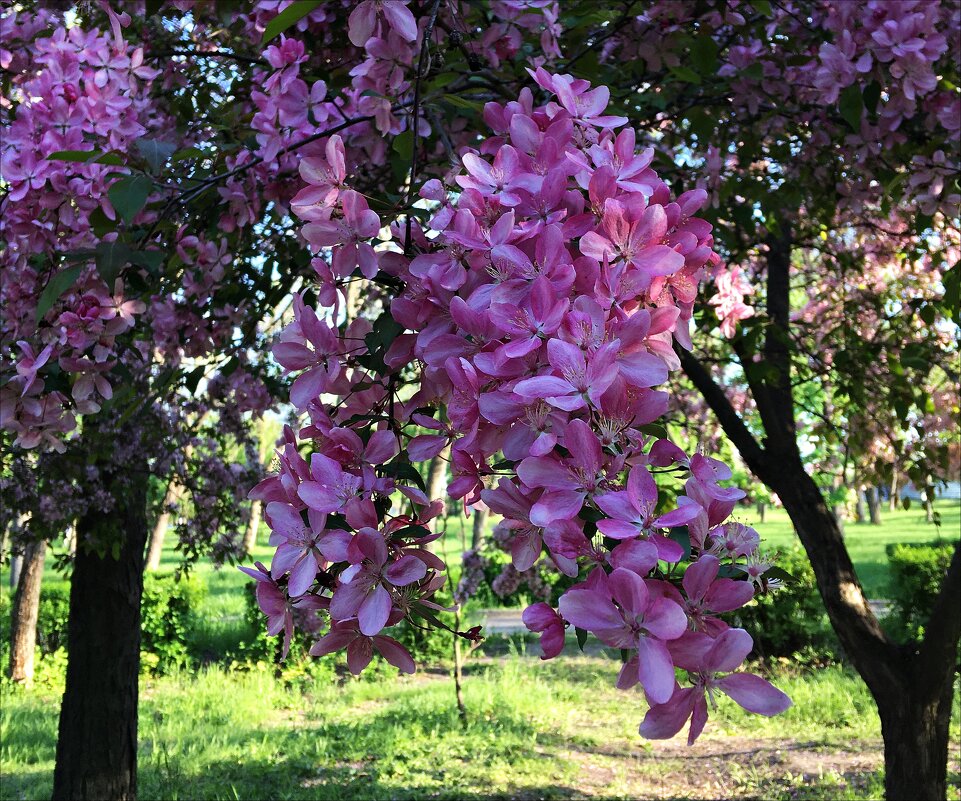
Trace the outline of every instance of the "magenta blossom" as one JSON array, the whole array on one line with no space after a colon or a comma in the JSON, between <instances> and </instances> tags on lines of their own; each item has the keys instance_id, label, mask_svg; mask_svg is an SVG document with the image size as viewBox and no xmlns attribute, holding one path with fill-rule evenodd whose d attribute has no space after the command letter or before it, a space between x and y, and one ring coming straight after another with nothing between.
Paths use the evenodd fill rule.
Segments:
<instances>
[{"instance_id":1,"label":"magenta blossom","mask_svg":"<svg viewBox=\"0 0 961 801\"><path fill-rule=\"evenodd\" d=\"M672 643L671 650L675 663L690 672L695 679L695 685L689 689L676 686L668 701L651 707L640 726L640 734L650 739L667 739L673 737L690 717L691 721L688 743L692 744L702 731L708 717L707 696L715 708L714 690L720 690L745 709L753 713L771 716L781 713L792 705L788 696L760 677L752 674L734 673L719 678L716 673L732 671L742 663L753 647L753 641L748 633L740 629L728 629L715 640L704 634L690 633Z\"/></svg>"},{"instance_id":2,"label":"magenta blossom","mask_svg":"<svg viewBox=\"0 0 961 801\"><path fill-rule=\"evenodd\" d=\"M559 603L560 615L576 626L592 632L604 643L614 648L637 649L636 675L653 703L663 703L670 698L674 685L674 666L665 641L679 638L687 629L687 619L679 604L666 598L651 596L643 579L631 570L620 568L613 571L601 587L585 588L581 585L576 586L562 596Z\"/></svg>"},{"instance_id":3,"label":"magenta blossom","mask_svg":"<svg viewBox=\"0 0 961 801\"><path fill-rule=\"evenodd\" d=\"M352 620L334 623L331 630L311 647L309 653L319 657L346 648L348 669L355 675L360 674L372 660L373 648L377 650L387 661L405 673L412 674L416 669L415 663L406 648L396 640L385 635L368 636L359 631L357 621Z\"/></svg>"},{"instance_id":4,"label":"magenta blossom","mask_svg":"<svg viewBox=\"0 0 961 801\"><path fill-rule=\"evenodd\" d=\"M540 602L527 607L524 611L522 617L525 626L532 632L537 632L541 634L540 640L543 651L542 659L552 659L561 653L564 647L566 626L562 617L547 603Z\"/></svg>"},{"instance_id":5,"label":"magenta blossom","mask_svg":"<svg viewBox=\"0 0 961 801\"><path fill-rule=\"evenodd\" d=\"M406 586L425 577L427 569L423 561L409 554L389 563L389 552L383 535L375 529L362 527L350 545L350 554L353 565L341 574L341 583L335 591L330 604L330 614L335 620L342 621L356 616L361 633L370 636L376 635L386 625L393 604L391 588Z\"/></svg>"}]
</instances>

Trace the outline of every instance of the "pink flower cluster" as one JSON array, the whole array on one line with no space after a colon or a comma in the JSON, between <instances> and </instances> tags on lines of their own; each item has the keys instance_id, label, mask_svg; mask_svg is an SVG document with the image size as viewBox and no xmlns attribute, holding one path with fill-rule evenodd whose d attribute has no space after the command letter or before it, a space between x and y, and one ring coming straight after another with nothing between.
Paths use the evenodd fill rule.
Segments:
<instances>
[{"instance_id":1,"label":"pink flower cluster","mask_svg":"<svg viewBox=\"0 0 961 801\"><path fill-rule=\"evenodd\" d=\"M402 224L393 225L393 242L378 242L384 222L352 188L343 142L332 136L325 153L301 170L310 185L295 201L326 297L336 299L344 281L365 280L390 288L389 316L340 324L337 309L313 310L301 301L275 349L276 359L296 377L291 399L310 419L299 435L314 451L304 459L291 429L280 452L282 470L257 486L278 549L270 568L253 571L272 631L291 630L292 609L304 604L328 610L332 628L312 649L318 655L346 647L351 670L363 669L375 649L404 671L414 663L382 630L405 617L436 620L432 595L443 582L444 564L424 547L434 536L425 525L441 506L423 493L410 462L431 459L452 441L450 495L469 505L481 500L510 527L513 565L520 572L545 559L577 582L562 596L557 610L538 603L524 613L530 629L541 632L547 658L558 655L570 624L627 653L619 686L641 685L652 707L644 732L661 737L685 714L695 713L693 737L701 730L703 711L697 692L721 688L748 708L770 715L789 706L787 697L758 677L716 678L735 669L750 652L750 638L718 618L753 598L753 585L726 577L757 556L757 532L727 520L743 491L722 485L732 474L724 465L701 454L688 455L643 430L667 410L668 393L657 389L680 364L673 347L689 347L692 310L699 283L718 265L709 224L694 216L707 194L699 189L676 198L651 168L652 150L638 152L625 118L607 113L608 89L539 69L531 73L540 88L557 99L537 107L530 89L508 104L487 103L483 116L495 134L476 151L465 149L455 187L431 180L420 191L436 210L427 232L413 225L413 242L405 243ZM675 682L675 666L687 671L695 687L683 688ZM668 531L685 530L688 550ZM397 388L414 379L413 393ZM385 340L382 329L401 332ZM676 476L687 476L679 493Z\"/></svg>"},{"instance_id":2,"label":"pink flower cluster","mask_svg":"<svg viewBox=\"0 0 961 801\"><path fill-rule=\"evenodd\" d=\"M5 129L0 156L0 171L8 189L0 204L0 231L7 246L0 253L0 303L3 307L2 340L4 361L16 371L6 375L0 394L0 426L15 434L17 445L28 448L44 444L61 450L63 433L75 427L74 413L87 414L99 411L101 401L113 395L108 374L117 362L116 337L132 328L146 304L128 295L122 280L110 287L101 279L90 257L99 240L90 218L98 211L111 220L116 216L106 189L119 177L116 168L101 164L47 158L60 151L88 151L93 140L101 151L127 152L146 131L145 123L153 113L148 91L158 72L145 64L143 48L127 45L119 35L121 20L117 17L113 36L79 27L56 27L52 35L40 37L30 45L32 61L12 81L10 98L4 103L12 117ZM81 266L75 279L46 311L37 309L44 289L55 278L60 254L74 252ZM12 14L3 18L3 37L15 48L36 32L34 17ZM73 380L68 388L48 388L39 371L54 363Z\"/></svg>"}]
</instances>

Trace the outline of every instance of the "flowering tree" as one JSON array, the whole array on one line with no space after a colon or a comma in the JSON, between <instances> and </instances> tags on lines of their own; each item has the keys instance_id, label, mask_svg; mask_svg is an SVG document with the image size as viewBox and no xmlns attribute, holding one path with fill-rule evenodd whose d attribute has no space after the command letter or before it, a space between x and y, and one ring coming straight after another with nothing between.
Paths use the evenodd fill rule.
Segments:
<instances>
[{"instance_id":1,"label":"flowering tree","mask_svg":"<svg viewBox=\"0 0 961 801\"><path fill-rule=\"evenodd\" d=\"M731 473L708 453L685 454L659 436L669 372L683 366L714 408L720 401L688 353L719 317L729 335L739 320L756 327L745 352L764 346L774 414L761 410L768 441L790 449L790 378L786 276L793 244L854 227L861 208L883 204L874 181L892 182L930 218L924 231L940 231L952 156L918 133L949 127L956 98L929 78L947 50L944 34L953 6L928 3L893 29L881 3L866 23L834 4L597 3L508 0L498 2L262 0L240 14L190 0L64 10L44 3L2 18L4 68L11 72L3 156L5 272L3 427L24 447L90 444L117 507L91 516L74 569L74 591L99 622L70 636L71 666L138 626L142 494L130 492L131 465L158 464L142 400L204 419L182 399L198 392L227 415L263 407L263 334L291 296L293 317L272 348L302 422L284 434L279 472L256 487L278 550L271 565L252 569L271 632L291 631L295 610L326 610L333 623L313 652L346 651L349 668L360 671L376 651L405 671L414 660L386 631L404 617L445 625L434 597L445 567L429 548L440 499L427 497L414 464L451 449L451 497L485 504L508 520L515 568L550 562L571 581L557 609L537 604L525 618L554 656L568 624L624 652L621 686L640 684L651 704L641 728L648 737L700 732L715 688L763 715L784 709L786 697L756 677L735 672L751 643L716 616L744 604L769 576L754 531L727 519L741 492L725 485ZM135 794L136 647L112 659L122 687L109 710L123 730L72 699L98 697L72 666L64 703L55 796ZM859 643L849 607L868 616L839 538L806 539L829 609ZM98 602L104 586L122 588L129 612L110 629ZM749 317L754 281L767 275L776 302ZM219 368L231 392L205 392L204 375ZM714 312L696 311L700 286L716 285ZM937 782L937 765L922 758L913 779ZM839 186L850 212L815 190ZM689 186L696 174L705 186L674 195L666 182ZM837 163L834 150L842 141L854 154ZM802 468L791 485L799 494L807 486Z\"/></svg>"}]
</instances>

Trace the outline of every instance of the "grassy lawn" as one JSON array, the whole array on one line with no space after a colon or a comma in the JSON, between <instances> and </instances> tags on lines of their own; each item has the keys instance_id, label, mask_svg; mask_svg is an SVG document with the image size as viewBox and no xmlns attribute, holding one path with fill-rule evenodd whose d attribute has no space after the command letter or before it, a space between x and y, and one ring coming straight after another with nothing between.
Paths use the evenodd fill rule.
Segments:
<instances>
[{"instance_id":1,"label":"grassy lawn","mask_svg":"<svg viewBox=\"0 0 961 801\"><path fill-rule=\"evenodd\" d=\"M888 544L926 542L942 539L957 540L961 533L961 504L957 501L939 501L935 503L935 510L940 513L942 522L940 528L926 522L923 507L914 504L910 510L887 511L886 506L882 514L882 526L847 521L845 525L845 539L853 562L869 598L887 598L888 562L885 549ZM780 509L769 509L764 523L758 522L754 509L742 509L735 512L743 521L755 527L769 548L784 549L801 546L787 513Z\"/></svg>"},{"instance_id":2,"label":"grassy lawn","mask_svg":"<svg viewBox=\"0 0 961 801\"><path fill-rule=\"evenodd\" d=\"M552 662L515 657L469 663L464 681L468 720L463 726L456 713L452 683L444 674L423 673L401 679L384 672L370 680L335 677L323 662L320 675L300 674L277 680L270 665L242 673L219 669L142 680L140 723L140 797L150 799L639 798L878 798L881 791L879 723L867 690L856 677L840 668L774 679L794 700L796 705L780 718L750 717L725 698L700 741L689 749L682 739L646 743L635 732L644 709L642 696L613 689L617 665L605 659L578 657ZM4 683L0 721L0 799L38 799L50 797L60 677L54 675L29 693Z\"/></svg>"}]
</instances>

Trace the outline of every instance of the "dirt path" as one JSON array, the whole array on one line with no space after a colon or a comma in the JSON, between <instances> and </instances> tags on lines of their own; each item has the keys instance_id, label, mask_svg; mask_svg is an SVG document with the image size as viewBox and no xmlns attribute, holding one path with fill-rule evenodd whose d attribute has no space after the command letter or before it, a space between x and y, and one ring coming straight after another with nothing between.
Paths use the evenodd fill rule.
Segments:
<instances>
[{"instance_id":1,"label":"dirt path","mask_svg":"<svg viewBox=\"0 0 961 801\"><path fill-rule=\"evenodd\" d=\"M882 741L851 742L829 749L822 744L789 740L761 739L728 736L714 739L703 737L690 749L682 742L655 742L643 750L596 749L570 750L567 756L582 769L583 783L580 788L586 798L703 799L735 799L810 798L810 785L818 785L817 798L832 798L832 787L838 792L847 787L866 788L872 784L872 775L882 767Z\"/></svg>"}]
</instances>

